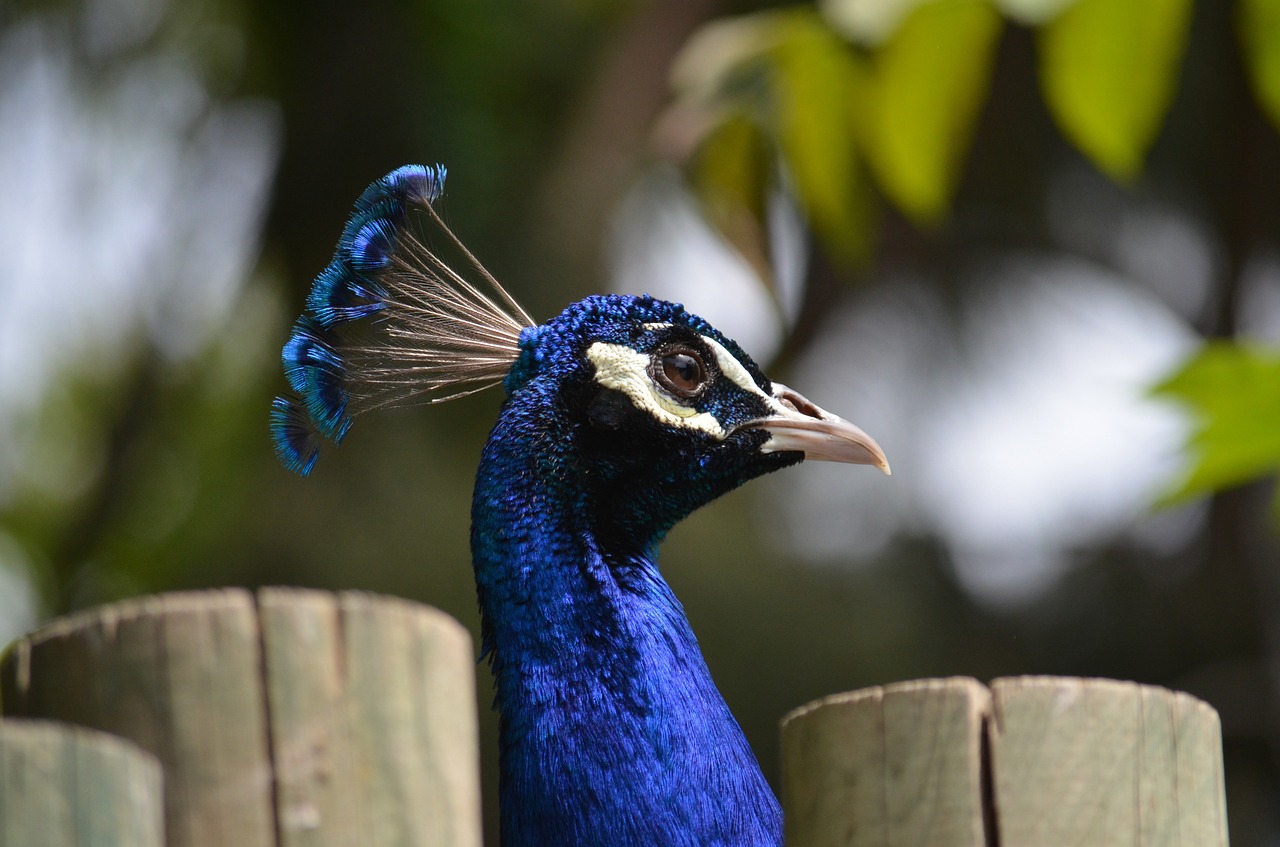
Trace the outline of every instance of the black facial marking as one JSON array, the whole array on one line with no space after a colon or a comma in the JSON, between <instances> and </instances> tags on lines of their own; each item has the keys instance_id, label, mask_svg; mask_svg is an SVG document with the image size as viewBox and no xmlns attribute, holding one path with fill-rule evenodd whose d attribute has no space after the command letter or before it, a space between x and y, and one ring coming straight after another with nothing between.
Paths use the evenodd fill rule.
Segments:
<instances>
[{"instance_id":1,"label":"black facial marking","mask_svg":"<svg viewBox=\"0 0 1280 847\"><path fill-rule=\"evenodd\" d=\"M587 416L592 426L606 430L615 430L621 428L634 410L634 406L626 395L618 391L610 389L603 389L597 393L588 405Z\"/></svg>"}]
</instances>

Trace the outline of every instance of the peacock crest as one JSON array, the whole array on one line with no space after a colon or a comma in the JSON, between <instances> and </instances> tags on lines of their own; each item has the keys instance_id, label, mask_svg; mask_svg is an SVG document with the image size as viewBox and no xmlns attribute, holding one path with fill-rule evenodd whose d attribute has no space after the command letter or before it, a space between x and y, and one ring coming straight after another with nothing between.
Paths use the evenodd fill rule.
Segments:
<instances>
[{"instance_id":1,"label":"peacock crest","mask_svg":"<svg viewBox=\"0 0 1280 847\"><path fill-rule=\"evenodd\" d=\"M407 165L370 184L356 202L330 262L315 279L302 316L296 321L282 354L285 373L296 396L279 396L272 402L271 429L277 456L286 467L304 476L313 469L323 439L340 444L358 413L389 406L438 403L474 393L501 382L518 356L520 333L535 323L443 222L435 206L442 194L447 170L442 166ZM433 245L438 242L463 259L465 274L448 264Z\"/></svg>"}]
</instances>

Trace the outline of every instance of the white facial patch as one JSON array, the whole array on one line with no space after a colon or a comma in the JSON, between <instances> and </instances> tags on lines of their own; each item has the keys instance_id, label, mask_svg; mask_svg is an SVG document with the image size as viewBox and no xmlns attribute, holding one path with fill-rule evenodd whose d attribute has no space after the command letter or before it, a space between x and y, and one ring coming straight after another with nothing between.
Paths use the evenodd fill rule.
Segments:
<instances>
[{"instance_id":1,"label":"white facial patch","mask_svg":"<svg viewBox=\"0 0 1280 847\"><path fill-rule=\"evenodd\" d=\"M603 386L624 393L635 407L646 412L666 425L701 431L722 441L729 433L715 416L708 412L702 412L681 403L656 385L649 372L651 357L625 345L597 342L588 347L587 355L595 367L595 380ZM785 414L787 410L774 398L762 391L739 360L717 341L706 336L700 336L713 354L721 374L742 389L763 399L769 408ZM645 329L654 330L666 328L671 324L646 324Z\"/></svg>"},{"instance_id":2,"label":"white facial patch","mask_svg":"<svg viewBox=\"0 0 1280 847\"><path fill-rule=\"evenodd\" d=\"M782 403L777 397L767 394L757 385L741 362L716 340L706 336L700 336L716 357L721 373L745 391L756 395L764 400L767 406L775 416L805 420L811 417ZM760 448L761 452L768 453L791 449L772 432L770 437ZM644 329L652 331L668 328L673 325L669 323L652 323L643 325ZM647 367L647 359L643 355L624 347L623 349L636 356L644 363L641 367ZM648 380L646 371L645 376L647 384L652 387L652 381ZM775 391L782 386L775 383ZM645 408L640 403L635 403L638 407Z\"/></svg>"},{"instance_id":3,"label":"white facial patch","mask_svg":"<svg viewBox=\"0 0 1280 847\"><path fill-rule=\"evenodd\" d=\"M777 405L775 400L759 388L746 369L725 347L712 338L705 336L699 336L712 351L716 357L717 363L722 374L744 390L770 401L770 405ZM647 330L659 330L671 327L671 323L649 323L642 326Z\"/></svg>"},{"instance_id":4,"label":"white facial patch","mask_svg":"<svg viewBox=\"0 0 1280 847\"><path fill-rule=\"evenodd\" d=\"M702 336L703 341L709 346L715 355L722 374L744 390L766 399L772 403L773 398L760 389L744 366L725 348L712 338Z\"/></svg>"},{"instance_id":5,"label":"white facial patch","mask_svg":"<svg viewBox=\"0 0 1280 847\"><path fill-rule=\"evenodd\" d=\"M596 368L595 380L603 386L624 393L635 407L648 413L666 425L702 431L719 440L725 438L727 433L714 416L707 412L701 412L677 402L658 389L649 374L650 357L624 345L596 342L588 348L587 355Z\"/></svg>"}]
</instances>

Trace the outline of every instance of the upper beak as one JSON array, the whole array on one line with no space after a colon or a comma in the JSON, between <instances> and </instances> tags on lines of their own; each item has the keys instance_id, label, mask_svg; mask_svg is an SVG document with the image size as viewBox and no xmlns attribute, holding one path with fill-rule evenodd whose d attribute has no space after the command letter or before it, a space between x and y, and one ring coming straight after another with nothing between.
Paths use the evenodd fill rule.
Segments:
<instances>
[{"instance_id":1,"label":"upper beak","mask_svg":"<svg viewBox=\"0 0 1280 847\"><path fill-rule=\"evenodd\" d=\"M773 386L774 397L781 409L776 414L750 422L746 426L763 429L771 436L760 449L764 452L800 451L804 453L806 459L872 465L889 475L891 470L883 451L872 437L855 425L822 409L792 389L775 382Z\"/></svg>"}]
</instances>

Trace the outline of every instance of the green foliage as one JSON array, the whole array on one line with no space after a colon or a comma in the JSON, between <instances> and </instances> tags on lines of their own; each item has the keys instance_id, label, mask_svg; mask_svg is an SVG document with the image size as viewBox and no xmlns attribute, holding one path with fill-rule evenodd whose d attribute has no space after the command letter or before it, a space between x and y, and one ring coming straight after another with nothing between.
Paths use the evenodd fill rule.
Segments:
<instances>
[{"instance_id":1,"label":"green foliage","mask_svg":"<svg viewBox=\"0 0 1280 847\"><path fill-rule=\"evenodd\" d=\"M674 76L680 100L707 112L707 129L691 167L692 181L712 222L767 279L764 200L774 183L774 159L781 161L794 196L831 257L846 267L868 258L874 222L865 170L870 167L884 193L906 214L922 224L942 219L956 185L978 111L985 100L1001 19L985 0L932 0L908 12L886 8L893 17L867 25L885 40L867 54L838 36L826 21L806 9L763 13L711 24L694 37L677 61ZM764 149L754 139L768 139Z\"/></svg>"},{"instance_id":2,"label":"green foliage","mask_svg":"<svg viewBox=\"0 0 1280 847\"><path fill-rule=\"evenodd\" d=\"M1063 9L1072 4L1075 0L994 0L994 5L1010 19L1027 26L1038 26L1046 23L1061 13Z\"/></svg>"},{"instance_id":3,"label":"green foliage","mask_svg":"<svg viewBox=\"0 0 1280 847\"><path fill-rule=\"evenodd\" d=\"M1221 341L1207 344L1175 374L1154 389L1156 394L1184 404L1195 418L1194 430L1188 446L1192 459L1190 470L1180 486L1166 498L1171 501L1179 501L1228 488L1280 469L1280 351ZM1280 514L1280 498L1274 504Z\"/></svg>"},{"instance_id":4,"label":"green foliage","mask_svg":"<svg viewBox=\"0 0 1280 847\"><path fill-rule=\"evenodd\" d=\"M1239 37L1256 95L1264 112L1276 126L1280 128L1280 0L1240 0L1237 9L1237 20Z\"/></svg>"},{"instance_id":5,"label":"green foliage","mask_svg":"<svg viewBox=\"0 0 1280 847\"><path fill-rule=\"evenodd\" d=\"M1116 179L1130 179L1140 171L1146 151L1155 139L1174 92L1192 9L1192 0L1078 0L1039 31L1041 81L1045 99L1062 130L1098 167Z\"/></svg>"},{"instance_id":6,"label":"green foliage","mask_svg":"<svg viewBox=\"0 0 1280 847\"><path fill-rule=\"evenodd\" d=\"M765 231L760 191L774 185L775 157L790 178L789 188L829 253L843 264L867 257L876 218L870 206L866 170L889 202L918 224L934 225L945 217L963 169L977 116L986 100L1003 17L1037 28L1040 80L1046 104L1066 137L1105 173L1121 181L1134 179L1160 130L1175 93L1194 5L1190 0L822 0L818 15L803 7L714 21L695 34L675 64L678 105L702 110L702 150L691 169L695 191L718 193L718 199L703 198L711 220L757 267L763 254L755 235L751 246L743 238L744 230ZM1280 123L1280 0L1241 0L1238 32L1262 106ZM713 156L736 158L718 175L738 174L739 188L701 174ZM754 121L772 151L762 157L759 145L744 145L742 120ZM739 197L739 211L726 216L725 197ZM745 228L742 215L755 215L754 225Z\"/></svg>"},{"instance_id":7,"label":"green foliage","mask_svg":"<svg viewBox=\"0 0 1280 847\"><path fill-rule=\"evenodd\" d=\"M704 213L712 224L752 266L761 279L769 280L772 275L767 236L761 227L766 215L769 186L767 179L771 154L768 142L756 122L739 112L728 117L705 138L691 167L691 179Z\"/></svg>"},{"instance_id":8,"label":"green foliage","mask_svg":"<svg viewBox=\"0 0 1280 847\"><path fill-rule=\"evenodd\" d=\"M792 14L782 21L779 40L772 50L774 123L778 144L802 207L834 259L846 264L865 259L869 248L869 213L857 163L850 151L855 147L862 110L857 107L867 99L866 65L813 14Z\"/></svg>"},{"instance_id":9,"label":"green foliage","mask_svg":"<svg viewBox=\"0 0 1280 847\"><path fill-rule=\"evenodd\" d=\"M867 79L866 63L808 9L757 14L707 26L693 39L678 58L673 76L683 102L705 112L707 128L690 166L691 181L712 224L744 255L766 281L770 279L765 215L769 193L779 187L777 162L783 162L795 197L835 260L848 264L865 259L869 246L870 223L865 185L856 159L851 154L858 136Z\"/></svg>"},{"instance_id":10,"label":"green foliage","mask_svg":"<svg viewBox=\"0 0 1280 847\"><path fill-rule=\"evenodd\" d=\"M869 189L872 180L887 201L918 225L933 226L945 219L963 172L976 121L986 100L1004 17L1036 30L1040 86L1046 105L1064 135L1105 174L1123 183L1135 180L1174 100L1189 33L1194 0L819 0L817 13L803 7L714 21L693 37L676 66L678 104L702 113L700 144L690 163L691 184L712 223L768 281L770 274L766 210L770 191L789 189L828 255L847 268L870 257L877 217ZM1195 462L1177 498L1204 493L1262 475L1280 464L1280 364L1263 351L1221 343L1210 346L1158 392L1192 406L1203 423L1190 446ZM1236 34L1259 104L1280 127L1280 0L1241 0L1236 9Z\"/></svg>"},{"instance_id":11,"label":"green foliage","mask_svg":"<svg viewBox=\"0 0 1280 847\"><path fill-rule=\"evenodd\" d=\"M917 8L872 55L873 79L866 107L871 117L865 153L879 184L897 207L919 223L934 224L945 215L959 176L979 111L985 100L1002 20L986 0L940 0Z\"/></svg>"}]
</instances>

